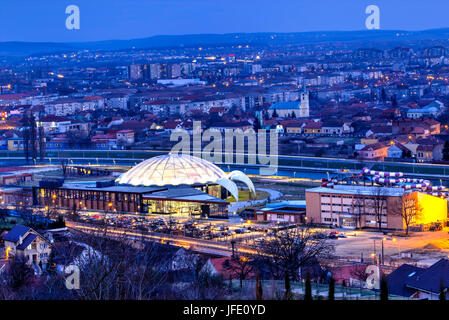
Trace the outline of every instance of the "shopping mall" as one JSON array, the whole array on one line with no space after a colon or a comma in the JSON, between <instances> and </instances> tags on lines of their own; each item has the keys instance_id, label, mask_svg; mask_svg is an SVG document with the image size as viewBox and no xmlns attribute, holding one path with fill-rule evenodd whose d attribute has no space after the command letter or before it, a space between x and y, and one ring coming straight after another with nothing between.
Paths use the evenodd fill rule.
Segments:
<instances>
[{"instance_id":1,"label":"shopping mall","mask_svg":"<svg viewBox=\"0 0 449 320\"><path fill-rule=\"evenodd\" d=\"M229 203L226 199L231 195L238 201L238 188L235 181L239 181L247 186L251 193L255 195L255 188L250 179L243 173L239 171L233 171L228 174L215 165L203 159L187 155L168 154L151 158L142 162L121 175L117 179L108 181L100 181L87 183L83 181L66 182L60 181L40 181L39 186L33 187L33 205L57 209L103 211L108 212L154 214L166 214L186 216L217 217L227 216Z\"/></svg>"}]
</instances>

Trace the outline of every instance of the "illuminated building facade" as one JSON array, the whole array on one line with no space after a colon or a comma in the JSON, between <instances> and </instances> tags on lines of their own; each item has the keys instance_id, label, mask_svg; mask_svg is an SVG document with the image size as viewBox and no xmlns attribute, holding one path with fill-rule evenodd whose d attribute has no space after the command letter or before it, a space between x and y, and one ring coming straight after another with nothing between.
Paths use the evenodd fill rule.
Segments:
<instances>
[{"instance_id":1,"label":"illuminated building facade","mask_svg":"<svg viewBox=\"0 0 449 320\"><path fill-rule=\"evenodd\" d=\"M92 186L84 184L66 184L56 187L43 185L33 188L33 205L50 208L86 210L125 213L158 214L171 214L185 216L227 216L228 202L212 195L223 192L223 197L228 196L227 192L217 185L203 185L179 187L142 187L115 185L111 186Z\"/></svg>"},{"instance_id":2,"label":"illuminated building facade","mask_svg":"<svg viewBox=\"0 0 449 320\"><path fill-rule=\"evenodd\" d=\"M419 192L411 192L400 188L346 185L336 185L332 188L319 187L306 190L306 216L308 221L325 225L330 225L345 228L379 228L379 221L383 229L400 230L405 229L404 214L414 218L410 225L423 227L435 222L444 223L447 219L447 200Z\"/></svg>"},{"instance_id":3,"label":"illuminated building facade","mask_svg":"<svg viewBox=\"0 0 449 320\"><path fill-rule=\"evenodd\" d=\"M170 214L184 216L227 216L228 201L224 200L231 194L238 201L238 189L235 180L245 183L251 191L255 193L254 186L249 178L238 170L227 174L215 165L200 158L184 155L174 155L170 154L152 158L142 162L123 174L115 181L111 181L91 183L65 183L61 181L41 181L39 186L33 188L33 205L48 208L56 208L71 210L87 210L113 212L150 214Z\"/></svg>"}]
</instances>

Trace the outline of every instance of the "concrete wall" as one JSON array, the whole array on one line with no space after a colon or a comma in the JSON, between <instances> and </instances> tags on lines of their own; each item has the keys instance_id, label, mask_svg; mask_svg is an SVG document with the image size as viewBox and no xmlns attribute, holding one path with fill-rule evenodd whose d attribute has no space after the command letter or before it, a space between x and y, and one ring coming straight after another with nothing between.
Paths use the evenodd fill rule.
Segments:
<instances>
[{"instance_id":1,"label":"concrete wall","mask_svg":"<svg viewBox=\"0 0 449 320\"><path fill-rule=\"evenodd\" d=\"M321 205L320 194L316 193L308 192L306 190L306 213L307 221L310 223L321 223Z\"/></svg>"}]
</instances>

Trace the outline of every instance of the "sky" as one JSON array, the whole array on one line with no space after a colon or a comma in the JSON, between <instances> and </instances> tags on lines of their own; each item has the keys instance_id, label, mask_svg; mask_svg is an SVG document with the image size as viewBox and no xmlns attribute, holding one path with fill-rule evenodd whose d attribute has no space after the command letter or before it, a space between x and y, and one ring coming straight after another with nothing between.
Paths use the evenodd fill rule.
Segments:
<instances>
[{"instance_id":1,"label":"sky","mask_svg":"<svg viewBox=\"0 0 449 320\"><path fill-rule=\"evenodd\" d=\"M0 41L41 41L64 42L143 38L156 35L169 35L215 33L256 32L296 32L319 31L365 30L366 10L367 5L377 5L380 10L380 30L420 30L449 27L449 0L443 0L0 0ZM67 30L65 21L68 16L65 12L68 5L78 5L80 12L80 30Z\"/></svg>"}]
</instances>

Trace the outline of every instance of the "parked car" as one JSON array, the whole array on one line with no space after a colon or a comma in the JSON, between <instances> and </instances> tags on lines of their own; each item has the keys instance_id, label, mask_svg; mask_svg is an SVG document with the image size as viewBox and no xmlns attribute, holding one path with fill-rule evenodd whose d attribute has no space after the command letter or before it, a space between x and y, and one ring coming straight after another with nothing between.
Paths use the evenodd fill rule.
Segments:
<instances>
[{"instance_id":1,"label":"parked car","mask_svg":"<svg viewBox=\"0 0 449 320\"><path fill-rule=\"evenodd\" d=\"M318 233L314 233L313 236L314 239L323 239L327 237L325 233L321 232L316 232Z\"/></svg>"},{"instance_id":2,"label":"parked car","mask_svg":"<svg viewBox=\"0 0 449 320\"><path fill-rule=\"evenodd\" d=\"M430 231L438 231L442 230L442 224L438 222L433 223L430 227L429 230Z\"/></svg>"},{"instance_id":3,"label":"parked car","mask_svg":"<svg viewBox=\"0 0 449 320\"><path fill-rule=\"evenodd\" d=\"M330 232L328 237L331 239L338 239L339 235L340 234L336 231L331 231L333 232Z\"/></svg>"}]
</instances>

